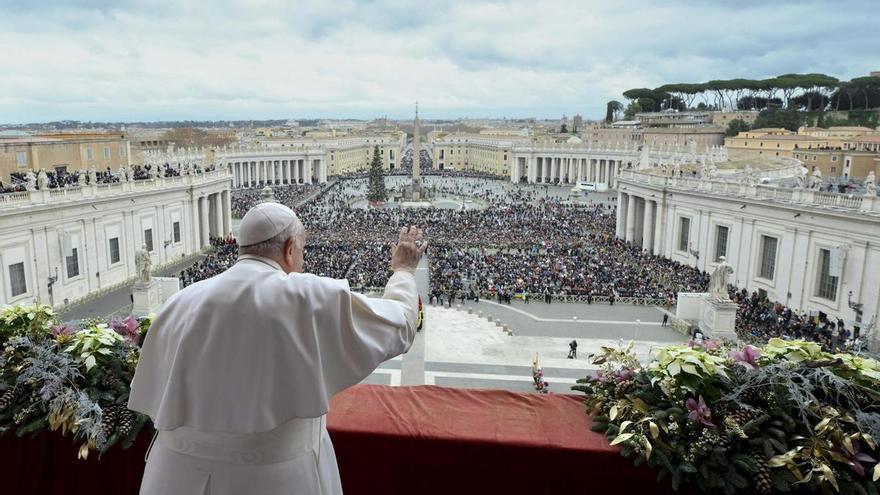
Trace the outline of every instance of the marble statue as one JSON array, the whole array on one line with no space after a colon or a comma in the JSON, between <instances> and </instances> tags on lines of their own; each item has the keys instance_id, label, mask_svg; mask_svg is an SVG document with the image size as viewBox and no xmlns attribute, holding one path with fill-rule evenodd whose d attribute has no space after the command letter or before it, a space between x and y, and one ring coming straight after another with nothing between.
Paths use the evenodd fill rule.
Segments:
<instances>
[{"instance_id":1,"label":"marble statue","mask_svg":"<svg viewBox=\"0 0 880 495\"><path fill-rule=\"evenodd\" d=\"M128 181L127 172L124 166L120 166L118 173L118 177L120 182L126 182Z\"/></svg>"},{"instance_id":2,"label":"marble statue","mask_svg":"<svg viewBox=\"0 0 880 495\"><path fill-rule=\"evenodd\" d=\"M795 176L796 184L797 188L805 188L807 184L806 184L808 172L807 168L802 165L799 170L797 175Z\"/></svg>"},{"instance_id":3,"label":"marble statue","mask_svg":"<svg viewBox=\"0 0 880 495\"><path fill-rule=\"evenodd\" d=\"M734 272L732 266L726 262L726 257L721 256L718 263L710 276L709 290L711 299L726 301L730 300L728 290L728 286L730 282L730 277Z\"/></svg>"},{"instance_id":4,"label":"marble statue","mask_svg":"<svg viewBox=\"0 0 880 495\"><path fill-rule=\"evenodd\" d=\"M34 171L28 171L26 175L26 187L27 191L35 191L36 189L36 177L33 172Z\"/></svg>"},{"instance_id":5,"label":"marble statue","mask_svg":"<svg viewBox=\"0 0 880 495\"><path fill-rule=\"evenodd\" d=\"M83 187L85 186L86 178L86 174L82 172L77 173L77 186L79 187Z\"/></svg>"},{"instance_id":6,"label":"marble statue","mask_svg":"<svg viewBox=\"0 0 880 495\"><path fill-rule=\"evenodd\" d=\"M45 171L41 169L38 174L38 181L40 190L45 190L49 188L49 181L48 176Z\"/></svg>"},{"instance_id":7,"label":"marble statue","mask_svg":"<svg viewBox=\"0 0 880 495\"><path fill-rule=\"evenodd\" d=\"M819 189L822 183L822 177L821 170L817 167L815 167L810 180L810 189Z\"/></svg>"},{"instance_id":8,"label":"marble statue","mask_svg":"<svg viewBox=\"0 0 880 495\"><path fill-rule=\"evenodd\" d=\"M97 183L97 173L95 168L90 168L88 171L89 184L92 185L96 185Z\"/></svg>"},{"instance_id":9,"label":"marble statue","mask_svg":"<svg viewBox=\"0 0 880 495\"><path fill-rule=\"evenodd\" d=\"M151 278L151 274L152 260L150 254L147 250L146 244L143 244L140 250L135 254L135 262L138 278L138 282L142 285L149 285Z\"/></svg>"},{"instance_id":10,"label":"marble statue","mask_svg":"<svg viewBox=\"0 0 880 495\"><path fill-rule=\"evenodd\" d=\"M874 171L870 171L867 176L864 183L865 187L865 196L870 197L877 197L876 179Z\"/></svg>"}]
</instances>

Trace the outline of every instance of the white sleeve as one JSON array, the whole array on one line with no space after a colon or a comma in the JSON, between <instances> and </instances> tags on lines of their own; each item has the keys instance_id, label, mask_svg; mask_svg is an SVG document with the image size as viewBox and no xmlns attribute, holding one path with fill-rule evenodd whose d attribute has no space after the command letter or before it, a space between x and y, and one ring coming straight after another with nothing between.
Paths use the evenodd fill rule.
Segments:
<instances>
[{"instance_id":1,"label":"white sleeve","mask_svg":"<svg viewBox=\"0 0 880 495\"><path fill-rule=\"evenodd\" d=\"M325 328L318 332L317 338L325 383L329 395L360 382L374 371L380 363L407 351L412 344L416 329L418 298L414 274L406 272L396 272L389 279L382 298L371 298L351 291L346 281L340 281L338 307L338 329Z\"/></svg>"}]
</instances>

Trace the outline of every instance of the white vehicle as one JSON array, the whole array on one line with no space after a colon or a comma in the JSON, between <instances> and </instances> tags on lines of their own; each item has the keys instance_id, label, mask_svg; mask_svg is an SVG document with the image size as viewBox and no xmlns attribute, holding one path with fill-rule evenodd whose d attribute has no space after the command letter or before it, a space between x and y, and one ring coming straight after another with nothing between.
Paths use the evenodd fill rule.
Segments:
<instances>
[{"instance_id":1,"label":"white vehicle","mask_svg":"<svg viewBox=\"0 0 880 495\"><path fill-rule=\"evenodd\" d=\"M578 182L576 187L584 191L590 191L603 192L608 190L607 184L603 183L583 182Z\"/></svg>"}]
</instances>

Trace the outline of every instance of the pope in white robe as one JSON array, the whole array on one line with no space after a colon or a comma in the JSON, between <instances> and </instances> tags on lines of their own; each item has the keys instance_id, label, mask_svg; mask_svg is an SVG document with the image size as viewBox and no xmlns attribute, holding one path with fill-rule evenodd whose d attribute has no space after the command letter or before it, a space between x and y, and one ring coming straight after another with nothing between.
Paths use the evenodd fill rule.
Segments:
<instances>
[{"instance_id":1,"label":"pope in white robe","mask_svg":"<svg viewBox=\"0 0 880 495\"><path fill-rule=\"evenodd\" d=\"M149 415L158 432L147 458L141 495L337 494L342 492L334 451L325 426L329 399L336 393L363 380L382 362L407 351L415 336L418 298L413 271L427 246L421 231L413 227L402 229L399 241L391 247L393 273L381 298L369 298L351 291L347 282L301 273L305 232L302 224L291 209L276 203L263 203L251 209L241 222L238 240L241 254L237 263L222 274L189 286L169 299L157 314L146 337L132 384L128 408Z\"/></svg>"}]
</instances>

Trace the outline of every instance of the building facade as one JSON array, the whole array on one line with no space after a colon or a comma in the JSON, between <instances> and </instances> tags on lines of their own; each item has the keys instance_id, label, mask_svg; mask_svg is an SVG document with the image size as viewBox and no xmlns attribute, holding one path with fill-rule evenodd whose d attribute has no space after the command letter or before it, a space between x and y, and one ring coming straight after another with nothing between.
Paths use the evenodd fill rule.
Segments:
<instances>
[{"instance_id":1,"label":"building facade","mask_svg":"<svg viewBox=\"0 0 880 495\"><path fill-rule=\"evenodd\" d=\"M855 178L865 178L871 171L880 172L880 135L875 134L872 129L860 127L832 127L828 129L816 128L802 128L796 133L786 129L776 128L757 129L738 133L738 136L725 138L725 145L731 158L747 158L764 156L800 159L809 170L818 169L825 176L841 177L845 179Z\"/></svg>"},{"instance_id":2,"label":"building facade","mask_svg":"<svg viewBox=\"0 0 880 495\"><path fill-rule=\"evenodd\" d=\"M851 304L861 304L863 326L876 316L880 303L880 202L877 197L865 197L719 180L666 177L626 169L619 176L617 236L650 252L711 272L722 255L734 269L733 282L737 287L759 292L794 309L823 313L846 320L851 328L856 319Z\"/></svg>"},{"instance_id":3,"label":"building facade","mask_svg":"<svg viewBox=\"0 0 880 495\"><path fill-rule=\"evenodd\" d=\"M0 178L5 181L12 173L44 170L49 171L80 171L92 168L99 170L110 169L115 170L123 166L128 167L131 163L130 157L131 151L128 139L121 133L75 133L71 134L48 134L0 138Z\"/></svg>"},{"instance_id":4,"label":"building facade","mask_svg":"<svg viewBox=\"0 0 880 495\"><path fill-rule=\"evenodd\" d=\"M39 300L57 307L126 282L136 277L135 254L144 244L151 255L154 267L173 262L208 247L211 237L222 237L231 231L230 174L225 169L204 174L49 190L9 193L0 195L0 306Z\"/></svg>"}]
</instances>

